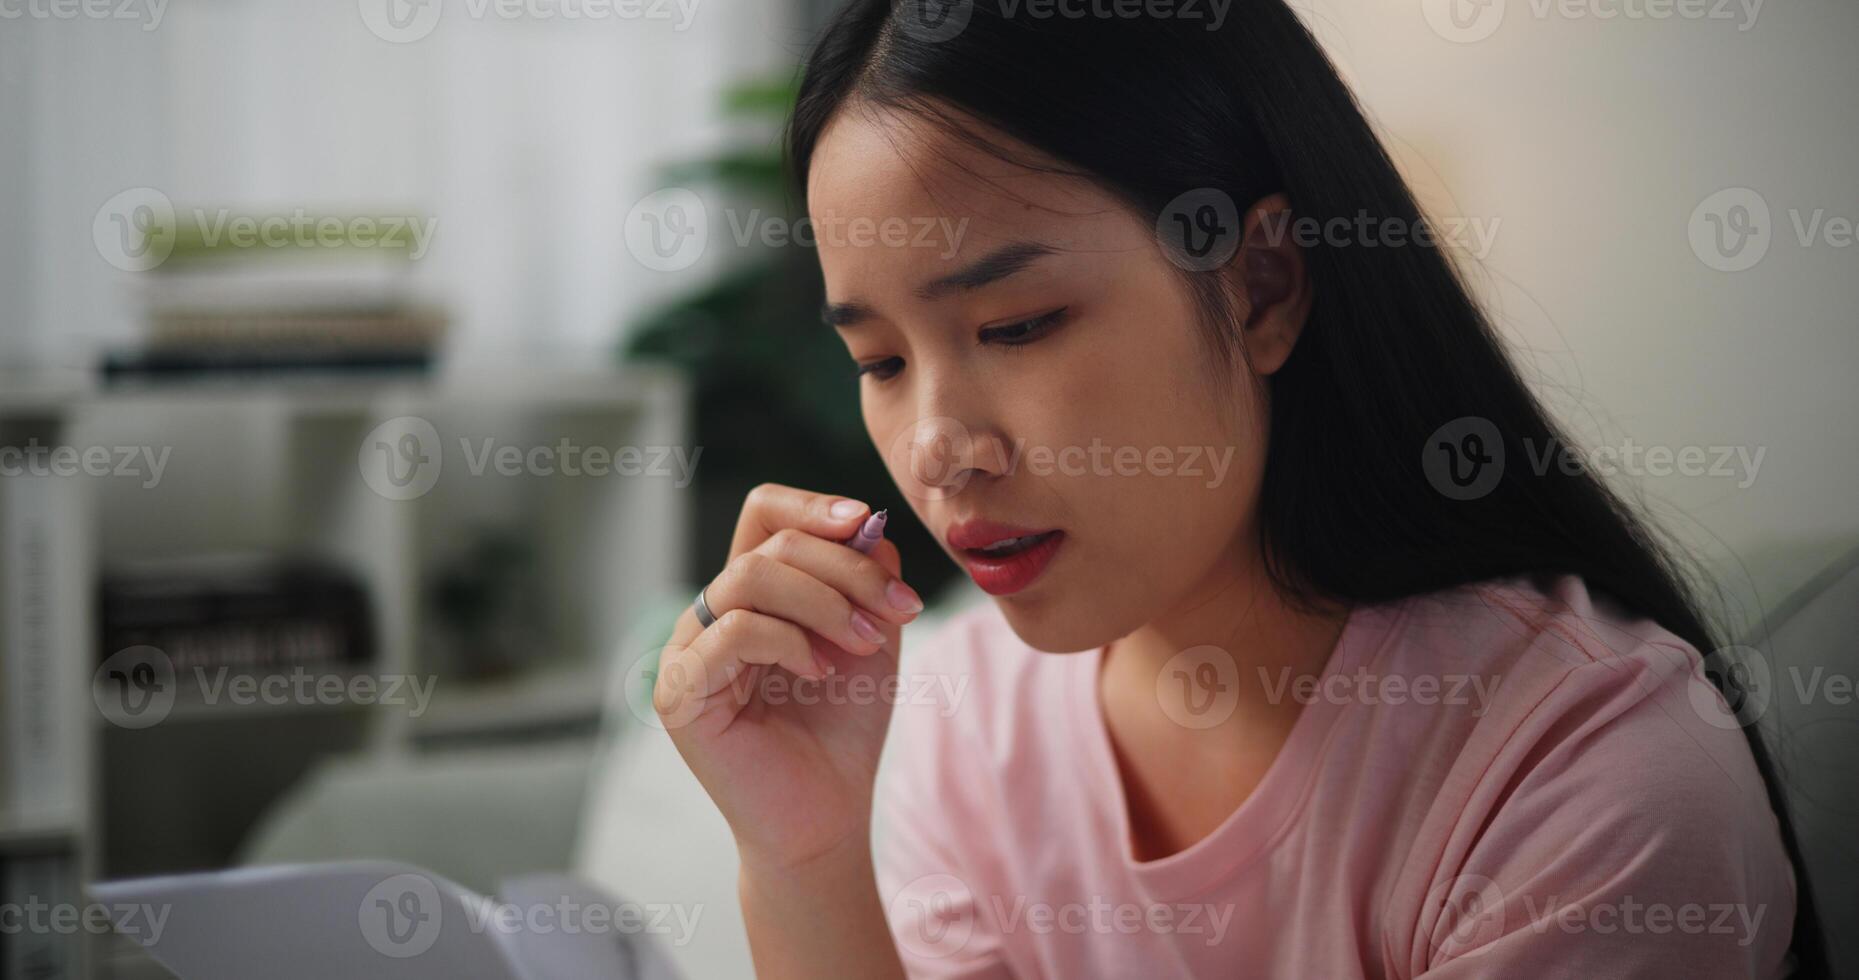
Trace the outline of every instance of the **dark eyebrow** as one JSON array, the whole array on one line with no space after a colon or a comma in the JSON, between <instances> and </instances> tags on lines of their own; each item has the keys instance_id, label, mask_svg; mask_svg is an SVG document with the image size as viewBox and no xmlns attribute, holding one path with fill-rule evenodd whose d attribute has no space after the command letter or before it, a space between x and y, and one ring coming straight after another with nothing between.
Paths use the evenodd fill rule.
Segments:
<instances>
[{"instance_id":1,"label":"dark eyebrow","mask_svg":"<svg viewBox=\"0 0 1859 980\"><path fill-rule=\"evenodd\" d=\"M1042 243L1026 241L1008 243L983 256L962 269L931 281L918 288L915 295L924 300L933 300L952 290L974 290L1017 273L1039 258L1054 253L1055 249ZM850 326L874 316L869 307L854 302L842 303L827 302L821 309L822 321L835 328Z\"/></svg>"},{"instance_id":2,"label":"dark eyebrow","mask_svg":"<svg viewBox=\"0 0 1859 980\"><path fill-rule=\"evenodd\" d=\"M868 307L857 303L834 303L828 302L821 308L821 318L826 324L835 328L850 326L871 318L874 314Z\"/></svg>"},{"instance_id":3,"label":"dark eyebrow","mask_svg":"<svg viewBox=\"0 0 1859 980\"><path fill-rule=\"evenodd\" d=\"M989 253L963 269L929 282L917 290L918 298L932 300L951 290L973 290L1015 274L1036 259L1055 252L1051 247L1038 242L1023 241L1009 243Z\"/></svg>"}]
</instances>

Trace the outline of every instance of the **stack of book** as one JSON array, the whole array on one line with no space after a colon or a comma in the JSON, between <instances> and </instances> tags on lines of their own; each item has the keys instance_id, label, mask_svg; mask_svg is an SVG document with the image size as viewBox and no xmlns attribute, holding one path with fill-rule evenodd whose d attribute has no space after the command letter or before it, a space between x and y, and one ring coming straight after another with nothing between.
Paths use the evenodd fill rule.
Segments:
<instances>
[{"instance_id":1,"label":"stack of book","mask_svg":"<svg viewBox=\"0 0 1859 980\"><path fill-rule=\"evenodd\" d=\"M233 373L420 371L430 366L448 321L441 305L419 295L414 270L420 253L406 227L421 219L336 219L340 227L400 228L397 237L380 233L351 242L341 235L271 244L236 238L190 210L178 212L174 228L154 231L173 239L172 252L155 268L136 274L131 301L138 310L144 334L134 347L106 352L101 369L106 380ZM315 228L316 218L298 221Z\"/></svg>"},{"instance_id":2,"label":"stack of book","mask_svg":"<svg viewBox=\"0 0 1859 980\"><path fill-rule=\"evenodd\" d=\"M100 592L102 660L131 647L146 646L160 650L180 680L179 691L187 701L215 688L192 680L213 675L341 674L373 665L375 647L366 588L345 570L309 559L264 555L231 554L113 564L103 574Z\"/></svg>"}]
</instances>

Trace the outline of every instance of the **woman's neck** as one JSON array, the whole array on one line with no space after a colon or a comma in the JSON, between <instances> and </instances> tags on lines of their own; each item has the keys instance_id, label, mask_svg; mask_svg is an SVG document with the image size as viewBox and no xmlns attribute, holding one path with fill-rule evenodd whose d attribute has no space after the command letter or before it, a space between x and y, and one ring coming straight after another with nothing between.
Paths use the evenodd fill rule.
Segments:
<instances>
[{"instance_id":1,"label":"woman's neck","mask_svg":"<svg viewBox=\"0 0 1859 980\"><path fill-rule=\"evenodd\" d=\"M1289 736L1303 703L1290 695L1298 677L1320 675L1341 634L1348 610L1331 604L1312 611L1287 600L1271 581L1260 561L1248 560L1217 569L1165 616L1113 642L1105 649L1097 690L1129 810L1130 848L1137 860L1152 860L1180 851L1213 831L1250 796Z\"/></svg>"},{"instance_id":2,"label":"woman's neck","mask_svg":"<svg viewBox=\"0 0 1859 980\"><path fill-rule=\"evenodd\" d=\"M1230 660L1234 671L1220 670L1222 677L1239 677L1239 709L1270 710L1270 693L1286 689L1275 681L1288 671L1291 678L1320 674L1341 633L1349 609L1339 603L1318 603L1314 608L1290 600L1271 579L1256 548L1234 548L1234 559L1215 567L1166 614L1108 645L1105 668L1126 677L1147 677L1152 683L1177 656L1191 650L1197 663L1217 656Z\"/></svg>"}]
</instances>

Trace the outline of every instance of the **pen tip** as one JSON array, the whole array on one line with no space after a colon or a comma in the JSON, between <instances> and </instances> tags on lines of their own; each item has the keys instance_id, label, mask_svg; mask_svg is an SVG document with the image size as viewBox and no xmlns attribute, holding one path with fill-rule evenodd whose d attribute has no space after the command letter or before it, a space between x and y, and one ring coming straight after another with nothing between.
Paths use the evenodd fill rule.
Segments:
<instances>
[{"instance_id":1,"label":"pen tip","mask_svg":"<svg viewBox=\"0 0 1859 980\"><path fill-rule=\"evenodd\" d=\"M888 509L879 509L873 516L879 519L886 519L888 514Z\"/></svg>"}]
</instances>

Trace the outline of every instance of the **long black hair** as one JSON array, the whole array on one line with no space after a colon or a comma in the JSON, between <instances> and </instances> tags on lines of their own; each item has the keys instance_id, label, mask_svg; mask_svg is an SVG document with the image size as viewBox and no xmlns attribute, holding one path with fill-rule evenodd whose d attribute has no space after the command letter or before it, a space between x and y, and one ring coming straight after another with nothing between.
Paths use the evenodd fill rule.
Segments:
<instances>
[{"instance_id":1,"label":"long black hair","mask_svg":"<svg viewBox=\"0 0 1859 980\"><path fill-rule=\"evenodd\" d=\"M1290 359L1269 379L1269 441L1260 502L1262 538L1272 577L1287 595L1372 604L1512 575L1571 574L1706 653L1720 648L1672 552L1599 479L1582 468L1521 466L1533 448L1570 445L1531 394L1446 252L1423 235L1399 247L1334 247L1321 240L1305 250L1314 304ZM1038 150L1155 221L1185 193L1216 191L1241 208L1283 191L1302 228L1372 216L1386 227L1420 228L1421 210L1335 68L1283 0L1234 0L1220 24L1212 7L1173 6L1169 16L1116 16L1112 4L1080 16L1006 0L850 0L828 24L807 61L784 149L804 200L810 157L827 122L853 101L910 112L949 126L952 134L1006 155L943 111L950 106ZM1774 766L1753 724L1745 729L1796 872L1798 890L1793 952L1802 975L1825 970L1817 919ZM1482 455L1511 460L1481 487L1445 485L1422 459L1441 434L1491 438ZM1232 327L1228 279L1184 271L1220 352L1243 351ZM1733 673L1710 673L1732 706L1743 700Z\"/></svg>"}]
</instances>

